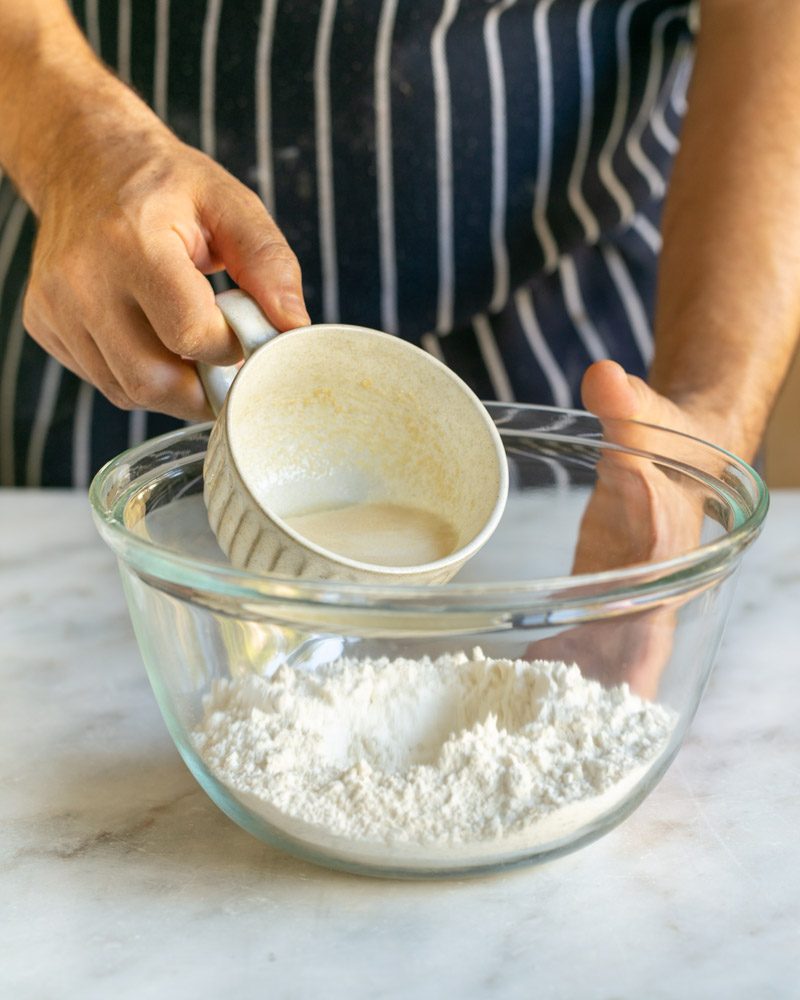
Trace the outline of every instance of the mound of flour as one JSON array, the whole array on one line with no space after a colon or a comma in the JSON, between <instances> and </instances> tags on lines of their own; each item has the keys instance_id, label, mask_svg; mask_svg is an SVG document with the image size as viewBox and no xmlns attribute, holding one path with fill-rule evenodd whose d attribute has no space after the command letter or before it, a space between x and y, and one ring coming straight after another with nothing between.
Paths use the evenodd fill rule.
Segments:
<instances>
[{"instance_id":1,"label":"mound of flour","mask_svg":"<svg viewBox=\"0 0 800 1000\"><path fill-rule=\"evenodd\" d=\"M670 711L633 695L626 685L608 689L582 676L578 667L555 662L489 659L477 648L468 656L463 653L432 659L340 659L310 674L284 666L268 678L253 675L217 682L206 699L203 722L195 734L196 747L206 763L238 799L289 835L325 847L336 841L350 844L349 855L357 860L381 857L380 847L407 848L435 862L438 848L471 856L483 846L495 851L515 843L522 849L569 832L609 808L642 775L648 762L663 750L675 721Z\"/></svg>"}]
</instances>

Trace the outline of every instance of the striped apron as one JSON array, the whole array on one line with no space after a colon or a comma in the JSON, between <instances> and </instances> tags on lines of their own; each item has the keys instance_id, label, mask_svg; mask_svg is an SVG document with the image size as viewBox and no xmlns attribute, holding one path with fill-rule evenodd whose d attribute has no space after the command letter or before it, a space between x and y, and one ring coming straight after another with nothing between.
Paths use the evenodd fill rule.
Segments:
<instances>
[{"instance_id":1,"label":"striped apron","mask_svg":"<svg viewBox=\"0 0 800 1000\"><path fill-rule=\"evenodd\" d=\"M579 405L579 380L590 362L610 356L634 373L645 374L652 355L652 318L661 204L684 110L692 57L691 4L657 0L135 0L73 0L73 11L93 46L184 140L206 151L263 198L301 261L306 299L313 321L344 321L386 330L421 345L456 371L485 399ZM102 463L126 447L181 424L161 414L122 412L44 353L23 330L21 305L36 225L6 178L0 179L0 485L85 485Z\"/></svg>"}]
</instances>

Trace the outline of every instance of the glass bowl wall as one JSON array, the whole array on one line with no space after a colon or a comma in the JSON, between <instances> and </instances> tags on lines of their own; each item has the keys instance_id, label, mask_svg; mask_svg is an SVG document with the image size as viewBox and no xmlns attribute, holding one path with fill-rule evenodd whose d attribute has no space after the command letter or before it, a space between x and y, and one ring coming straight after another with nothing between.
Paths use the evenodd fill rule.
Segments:
<instances>
[{"instance_id":1,"label":"glass bowl wall","mask_svg":"<svg viewBox=\"0 0 800 1000\"><path fill-rule=\"evenodd\" d=\"M371 874L414 876L473 873L556 856L597 838L629 814L657 783L678 750L707 683L722 633L741 554L757 535L767 509L767 492L754 470L716 447L661 429L623 422L600 423L588 414L542 407L488 404L505 445L510 471L510 499L496 534L451 583L436 588L304 581L242 573L229 565L209 529L202 497L202 468L210 426L192 427L153 440L114 459L96 476L90 495L99 531L117 555L130 614L151 683L170 733L188 766L211 798L237 823L263 840L318 863ZM354 844L294 826L291 835L214 775L197 753L192 735L203 718L203 701L214 681L253 672L267 677L283 663L311 671L340 657L414 657L469 651L478 645L489 657L564 660L606 686L628 683L633 691L672 710L676 720L669 742L636 782L602 812L551 839L487 851L443 853L432 862L424 853L384 844Z\"/></svg>"}]
</instances>

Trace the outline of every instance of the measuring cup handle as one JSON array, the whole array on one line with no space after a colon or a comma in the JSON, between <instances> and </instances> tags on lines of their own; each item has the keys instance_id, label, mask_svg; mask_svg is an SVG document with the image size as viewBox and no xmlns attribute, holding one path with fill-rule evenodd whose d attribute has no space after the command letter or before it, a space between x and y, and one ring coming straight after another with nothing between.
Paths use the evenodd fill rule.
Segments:
<instances>
[{"instance_id":1,"label":"measuring cup handle","mask_svg":"<svg viewBox=\"0 0 800 1000\"><path fill-rule=\"evenodd\" d=\"M259 347L277 335L277 331L272 327L260 307L253 298L240 289L232 289L216 295L216 303L241 344L245 360ZM219 412L232 382L238 371L238 366L216 366L198 362L197 369L211 408L215 414Z\"/></svg>"}]
</instances>

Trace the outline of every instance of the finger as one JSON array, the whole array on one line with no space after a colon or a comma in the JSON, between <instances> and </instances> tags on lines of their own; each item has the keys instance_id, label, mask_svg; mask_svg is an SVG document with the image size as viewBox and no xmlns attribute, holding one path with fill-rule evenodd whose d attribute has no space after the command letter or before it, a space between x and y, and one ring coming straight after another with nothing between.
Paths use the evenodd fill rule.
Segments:
<instances>
[{"instance_id":1,"label":"finger","mask_svg":"<svg viewBox=\"0 0 800 1000\"><path fill-rule=\"evenodd\" d=\"M140 308L133 302L123 304L117 316L113 330L105 331L103 336L95 339L112 374L128 397L138 407L171 415L182 419L197 420L208 420L212 415L194 363L173 354L160 340Z\"/></svg>"},{"instance_id":2,"label":"finger","mask_svg":"<svg viewBox=\"0 0 800 1000\"><path fill-rule=\"evenodd\" d=\"M658 452L666 446L673 450L681 444L674 436L667 443L662 432L652 428L668 428L686 433L691 431L686 418L673 403L653 390L640 378L630 375L616 362L605 360L592 364L584 374L581 387L583 401L586 408L601 419L607 440L629 448ZM630 460L619 453L613 459L624 464Z\"/></svg>"},{"instance_id":3,"label":"finger","mask_svg":"<svg viewBox=\"0 0 800 1000\"><path fill-rule=\"evenodd\" d=\"M82 380L91 383L100 388L98 384L85 367L75 357L55 334L51 334L46 341L36 338L45 351L53 357L65 368Z\"/></svg>"},{"instance_id":4,"label":"finger","mask_svg":"<svg viewBox=\"0 0 800 1000\"><path fill-rule=\"evenodd\" d=\"M242 358L241 346L215 303L214 291L208 280L194 264L178 232L170 231L162 235L141 271L135 275L131 284L132 292L149 324L162 344L178 357L224 365L234 364Z\"/></svg>"},{"instance_id":5,"label":"finger","mask_svg":"<svg viewBox=\"0 0 800 1000\"><path fill-rule=\"evenodd\" d=\"M236 284L254 297L276 329L283 331L310 323L303 296L301 273L298 261L281 232L260 201L253 193L239 185L220 184L207 191L200 207L203 225L207 228L214 253L219 256Z\"/></svg>"},{"instance_id":6,"label":"finger","mask_svg":"<svg viewBox=\"0 0 800 1000\"><path fill-rule=\"evenodd\" d=\"M692 433L693 429L687 417L671 400L658 393L639 377L628 374L618 363L608 360L593 363L584 374L581 389L585 407L603 420L633 420L648 424L669 428L685 433Z\"/></svg>"},{"instance_id":7,"label":"finger","mask_svg":"<svg viewBox=\"0 0 800 1000\"><path fill-rule=\"evenodd\" d=\"M74 354L67 346L66 341L56 333L26 301L23 316L23 324L25 329L41 348L53 357L64 367L80 378L85 381L91 381L85 368L78 361Z\"/></svg>"},{"instance_id":8,"label":"finger","mask_svg":"<svg viewBox=\"0 0 800 1000\"><path fill-rule=\"evenodd\" d=\"M76 328L70 332L69 341L71 349L67 349L63 340L55 333L51 333L46 348L59 362L84 381L93 385L115 406L124 410L136 409L136 403L128 396L112 373L86 328Z\"/></svg>"},{"instance_id":9,"label":"finger","mask_svg":"<svg viewBox=\"0 0 800 1000\"><path fill-rule=\"evenodd\" d=\"M586 409L601 418L612 419L641 419L643 401L640 387L646 388L640 380L628 375L618 363L608 360L593 363L584 374L581 386L582 399Z\"/></svg>"},{"instance_id":10,"label":"finger","mask_svg":"<svg viewBox=\"0 0 800 1000\"><path fill-rule=\"evenodd\" d=\"M71 349L85 373L84 379L94 385L114 406L124 410L136 409L138 405L123 388L120 382L113 373L90 333L84 326L71 332L70 339Z\"/></svg>"},{"instance_id":11,"label":"finger","mask_svg":"<svg viewBox=\"0 0 800 1000\"><path fill-rule=\"evenodd\" d=\"M111 370L98 346L86 328L77 322L57 332L42 318L38 309L32 305L26 308L26 327L37 342L66 368L82 380L93 385L115 406L124 410L136 409L138 405L125 391Z\"/></svg>"}]
</instances>

